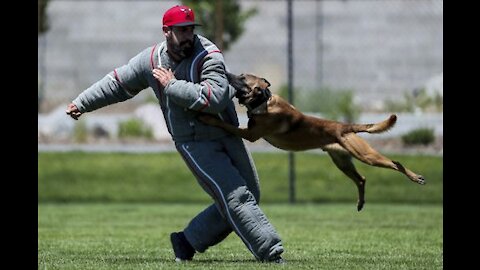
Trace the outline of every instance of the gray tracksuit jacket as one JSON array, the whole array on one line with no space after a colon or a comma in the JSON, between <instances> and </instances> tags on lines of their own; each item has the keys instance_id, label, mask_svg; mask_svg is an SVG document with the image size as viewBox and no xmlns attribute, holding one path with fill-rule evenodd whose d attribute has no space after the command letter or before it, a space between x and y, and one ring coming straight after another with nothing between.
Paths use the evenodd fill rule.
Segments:
<instances>
[{"instance_id":1,"label":"gray tracksuit jacket","mask_svg":"<svg viewBox=\"0 0 480 270\"><path fill-rule=\"evenodd\" d=\"M171 61L167 54L167 47L165 41L150 47L141 52L130 60L127 64L115 69L100 80L81 93L73 102L81 112L89 112L105 106L130 99L147 87L151 87L159 101L167 126L172 138L176 142L219 138L228 134L222 129L204 124L195 118L201 112L216 114L223 120L238 127L238 120L232 99L236 90L229 84L225 74L225 67L223 55L214 44L207 39L199 35L194 36L194 52L191 57L178 63ZM164 90L153 76L152 69L160 66L166 68L171 68L174 72L176 79L171 80Z\"/></svg>"}]
</instances>

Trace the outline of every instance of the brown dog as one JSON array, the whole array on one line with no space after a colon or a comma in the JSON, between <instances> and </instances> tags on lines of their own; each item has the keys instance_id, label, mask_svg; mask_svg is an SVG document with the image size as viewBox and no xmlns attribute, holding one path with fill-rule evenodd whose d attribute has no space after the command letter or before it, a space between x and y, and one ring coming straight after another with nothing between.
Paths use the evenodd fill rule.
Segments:
<instances>
[{"instance_id":1,"label":"brown dog","mask_svg":"<svg viewBox=\"0 0 480 270\"><path fill-rule=\"evenodd\" d=\"M362 209L365 202L364 196L366 179L358 173L352 161L352 156L369 165L393 169L404 174L411 180L419 184L426 184L423 176L416 174L403 166L399 162L390 160L376 151L363 139L354 133L362 132L373 133L381 133L391 128L396 122L396 115L391 115L387 120L374 124L347 124L305 115L279 96L271 93L269 89L270 83L265 79L249 74L237 76L231 73L227 74L230 83L236 90L236 96L241 104L246 106L249 119L247 128L238 128L210 115L202 115L198 117L205 123L223 128L229 132L252 142L262 138L277 148L290 151L299 151L320 148L328 153L335 164L341 171L354 181L358 189L359 196L357 206L358 212Z\"/></svg>"}]
</instances>

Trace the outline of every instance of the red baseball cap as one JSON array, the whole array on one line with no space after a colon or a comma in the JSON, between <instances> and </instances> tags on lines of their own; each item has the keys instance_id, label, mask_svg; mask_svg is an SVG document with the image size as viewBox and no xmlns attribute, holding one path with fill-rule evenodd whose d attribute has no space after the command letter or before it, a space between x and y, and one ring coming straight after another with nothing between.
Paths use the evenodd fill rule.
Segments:
<instances>
[{"instance_id":1,"label":"red baseball cap","mask_svg":"<svg viewBox=\"0 0 480 270\"><path fill-rule=\"evenodd\" d=\"M195 25L199 25L201 24L195 22L195 18L194 11L190 8L186 6L183 6L177 5L165 11L163 18L163 25L166 26L184 26Z\"/></svg>"}]
</instances>

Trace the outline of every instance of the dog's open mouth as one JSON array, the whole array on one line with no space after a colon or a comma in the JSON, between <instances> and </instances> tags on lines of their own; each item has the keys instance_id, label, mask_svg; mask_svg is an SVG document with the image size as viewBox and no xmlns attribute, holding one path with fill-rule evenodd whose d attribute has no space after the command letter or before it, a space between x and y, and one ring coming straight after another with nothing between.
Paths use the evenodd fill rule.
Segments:
<instances>
[{"instance_id":1,"label":"dog's open mouth","mask_svg":"<svg viewBox=\"0 0 480 270\"><path fill-rule=\"evenodd\" d=\"M248 104L251 100L252 99L251 94L252 93L250 90L250 92L242 90L239 91L237 90L235 97L238 99L239 103L244 105Z\"/></svg>"},{"instance_id":2,"label":"dog's open mouth","mask_svg":"<svg viewBox=\"0 0 480 270\"><path fill-rule=\"evenodd\" d=\"M242 74L238 76L234 74L230 73L227 73L227 77L230 85L234 87L236 91L235 96L239 101L240 104L244 104L245 106L245 103L250 96L251 98L251 90L245 81L245 77Z\"/></svg>"},{"instance_id":3,"label":"dog's open mouth","mask_svg":"<svg viewBox=\"0 0 480 270\"><path fill-rule=\"evenodd\" d=\"M250 75L245 75L241 74L238 76L234 74L227 73L227 77L230 84L234 87L236 91L235 96L240 104L244 105L248 108L254 108L261 104L265 102L270 98L271 94L270 90L268 88L270 85L270 83L264 79L262 79L263 88L259 86L252 87L251 88L247 82L247 77Z\"/></svg>"}]
</instances>

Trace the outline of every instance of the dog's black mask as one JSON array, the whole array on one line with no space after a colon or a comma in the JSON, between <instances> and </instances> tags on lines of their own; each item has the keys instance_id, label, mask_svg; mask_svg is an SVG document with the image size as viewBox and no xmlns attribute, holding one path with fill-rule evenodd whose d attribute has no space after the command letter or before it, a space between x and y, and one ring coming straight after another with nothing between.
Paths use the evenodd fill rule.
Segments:
<instances>
[{"instance_id":1,"label":"dog's black mask","mask_svg":"<svg viewBox=\"0 0 480 270\"><path fill-rule=\"evenodd\" d=\"M243 76L238 76L234 74L230 73L227 72L227 78L229 82L229 84L233 86L234 87L236 91L235 96L238 100L239 98L239 103L243 104L249 92L249 88L245 81Z\"/></svg>"},{"instance_id":2,"label":"dog's black mask","mask_svg":"<svg viewBox=\"0 0 480 270\"><path fill-rule=\"evenodd\" d=\"M264 99L266 94L270 95L270 92L268 88L270 84L266 79L247 74L247 75L242 74L237 76L237 75L231 73L227 73L227 77L230 85L232 85L236 90L235 96L239 101L240 104L248 105L252 102L254 102L259 98ZM258 80L259 78L261 82L261 87L258 83L251 84ZM250 80L251 86L246 82L248 76ZM253 76L256 80L252 81Z\"/></svg>"}]
</instances>

